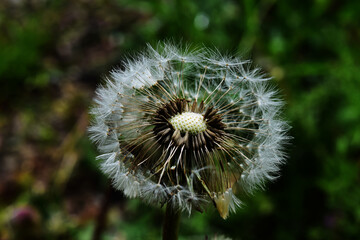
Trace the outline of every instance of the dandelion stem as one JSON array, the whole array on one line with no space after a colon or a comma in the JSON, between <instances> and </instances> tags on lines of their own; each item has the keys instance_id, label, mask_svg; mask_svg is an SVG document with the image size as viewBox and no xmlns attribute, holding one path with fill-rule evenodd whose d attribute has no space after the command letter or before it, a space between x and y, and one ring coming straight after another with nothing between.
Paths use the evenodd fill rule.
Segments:
<instances>
[{"instance_id":1,"label":"dandelion stem","mask_svg":"<svg viewBox=\"0 0 360 240\"><path fill-rule=\"evenodd\" d=\"M180 211L174 210L172 206L168 202L166 209L165 215L164 218L162 236L163 236L163 240L177 240L178 238L178 234L180 218Z\"/></svg>"}]
</instances>

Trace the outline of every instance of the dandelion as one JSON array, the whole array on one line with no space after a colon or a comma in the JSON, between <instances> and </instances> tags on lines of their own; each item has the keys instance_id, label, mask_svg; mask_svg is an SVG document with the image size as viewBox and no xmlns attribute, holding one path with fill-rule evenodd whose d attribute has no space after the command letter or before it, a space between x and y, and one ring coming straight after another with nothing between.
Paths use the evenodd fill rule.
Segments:
<instances>
[{"instance_id":1,"label":"dandelion","mask_svg":"<svg viewBox=\"0 0 360 240\"><path fill-rule=\"evenodd\" d=\"M212 203L224 219L242 204L235 193L246 191L250 193L258 187L262 187L266 181L276 178L278 170L284 159L282 146L286 138L287 124L279 118L282 102L277 96L277 92L269 83L270 78L266 77L258 68L252 69L249 62L234 57L222 56L218 52L203 48L196 50L183 49L168 44L164 44L155 49L149 46L146 52L126 62L123 70L113 70L103 86L98 88L94 106L91 111L94 118L92 125L89 129L91 140L97 144L100 152L101 168L112 180L114 187L121 190L130 198L138 197L150 204L165 205L176 211L203 211L205 206Z\"/></svg>"}]
</instances>

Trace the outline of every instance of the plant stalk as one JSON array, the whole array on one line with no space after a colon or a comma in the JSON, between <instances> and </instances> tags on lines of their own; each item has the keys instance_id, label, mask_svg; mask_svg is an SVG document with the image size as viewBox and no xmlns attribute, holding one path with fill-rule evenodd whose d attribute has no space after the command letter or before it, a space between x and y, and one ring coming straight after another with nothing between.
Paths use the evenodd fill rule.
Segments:
<instances>
[{"instance_id":1,"label":"plant stalk","mask_svg":"<svg viewBox=\"0 0 360 240\"><path fill-rule=\"evenodd\" d=\"M180 211L173 210L172 206L168 203L166 207L165 215L164 218L162 236L163 236L163 240L176 240L178 239L178 235L180 219Z\"/></svg>"}]
</instances>

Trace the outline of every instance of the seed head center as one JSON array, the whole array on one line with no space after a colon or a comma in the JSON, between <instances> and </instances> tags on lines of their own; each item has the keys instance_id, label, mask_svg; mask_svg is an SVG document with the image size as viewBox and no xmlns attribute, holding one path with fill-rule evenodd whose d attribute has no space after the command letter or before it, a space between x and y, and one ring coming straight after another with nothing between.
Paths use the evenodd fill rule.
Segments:
<instances>
[{"instance_id":1,"label":"seed head center","mask_svg":"<svg viewBox=\"0 0 360 240\"><path fill-rule=\"evenodd\" d=\"M173 116L170 120L170 122L175 129L180 131L181 132L188 132L194 135L206 130L206 124L204 120L204 118L201 114L192 112L183 112L183 113Z\"/></svg>"}]
</instances>

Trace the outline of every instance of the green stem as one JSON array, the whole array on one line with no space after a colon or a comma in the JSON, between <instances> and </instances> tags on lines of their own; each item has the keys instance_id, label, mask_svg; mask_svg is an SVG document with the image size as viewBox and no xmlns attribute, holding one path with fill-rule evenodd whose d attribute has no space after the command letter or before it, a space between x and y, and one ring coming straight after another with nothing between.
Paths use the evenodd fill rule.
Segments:
<instances>
[{"instance_id":1,"label":"green stem","mask_svg":"<svg viewBox=\"0 0 360 240\"><path fill-rule=\"evenodd\" d=\"M172 206L168 203L166 207L166 210L164 218L163 227L163 233L162 231L163 240L177 240L178 238L178 234L180 219L180 211L173 210Z\"/></svg>"}]
</instances>

